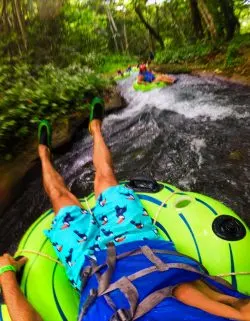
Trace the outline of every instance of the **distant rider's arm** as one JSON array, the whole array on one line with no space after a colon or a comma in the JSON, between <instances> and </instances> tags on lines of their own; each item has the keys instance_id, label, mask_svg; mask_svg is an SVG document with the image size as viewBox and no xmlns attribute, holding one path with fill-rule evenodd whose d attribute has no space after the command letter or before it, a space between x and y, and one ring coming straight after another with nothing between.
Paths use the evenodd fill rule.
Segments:
<instances>
[{"instance_id":1,"label":"distant rider's arm","mask_svg":"<svg viewBox=\"0 0 250 321\"><path fill-rule=\"evenodd\" d=\"M0 274L0 283L5 304L7 305L8 310L10 317L12 321L42 321L42 318L40 316L31 305L27 300L21 291L17 281L15 272L8 271ZM0 257L0 268L9 265L13 265L17 270L28 260L25 258L21 258L18 262L13 259L10 255L6 254Z\"/></svg>"},{"instance_id":2,"label":"distant rider's arm","mask_svg":"<svg viewBox=\"0 0 250 321\"><path fill-rule=\"evenodd\" d=\"M137 83L140 84L146 84L148 83L144 81L144 77L141 75L140 74L137 78Z\"/></svg>"}]
</instances>

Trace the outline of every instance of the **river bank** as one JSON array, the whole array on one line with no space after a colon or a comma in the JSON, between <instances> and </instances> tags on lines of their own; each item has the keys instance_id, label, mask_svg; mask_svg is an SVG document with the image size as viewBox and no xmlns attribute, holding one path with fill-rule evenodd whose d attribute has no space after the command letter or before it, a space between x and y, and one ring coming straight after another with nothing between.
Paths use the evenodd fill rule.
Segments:
<instances>
[{"instance_id":1,"label":"river bank","mask_svg":"<svg viewBox=\"0 0 250 321\"><path fill-rule=\"evenodd\" d=\"M247 45L240 49L239 55L231 65L226 63L227 59L226 53L217 52L213 52L207 55L202 57L189 60L184 60L180 62L176 63L167 63L163 64L155 63L151 65L152 69L157 72L166 73L170 73L174 74L185 73L191 74L196 76L216 78L221 80L243 85L250 86L250 47Z\"/></svg>"},{"instance_id":2,"label":"river bank","mask_svg":"<svg viewBox=\"0 0 250 321\"><path fill-rule=\"evenodd\" d=\"M22 189L20 183L25 174L35 165L38 159L37 150L37 133L34 133L29 139L17 147L19 151L17 157L0 163L0 170L1 174L0 185L0 214L5 210L8 205L12 202ZM61 119L54 123L53 130L52 144L53 150L60 150L67 146L72 140L78 130L88 119L89 114L87 110L82 111L84 112L76 112ZM107 95L105 99L105 109L107 113L120 108L124 108L124 102L115 88L114 90Z\"/></svg>"}]
</instances>

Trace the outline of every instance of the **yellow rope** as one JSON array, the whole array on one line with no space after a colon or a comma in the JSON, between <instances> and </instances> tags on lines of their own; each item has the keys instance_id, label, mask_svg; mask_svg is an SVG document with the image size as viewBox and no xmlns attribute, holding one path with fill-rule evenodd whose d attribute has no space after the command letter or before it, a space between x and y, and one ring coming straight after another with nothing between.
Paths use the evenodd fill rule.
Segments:
<instances>
[{"instance_id":1,"label":"yellow rope","mask_svg":"<svg viewBox=\"0 0 250 321\"><path fill-rule=\"evenodd\" d=\"M88 210L91 214L93 217L93 214L89 205L87 198L85 197L84 199L87 205Z\"/></svg>"},{"instance_id":2,"label":"yellow rope","mask_svg":"<svg viewBox=\"0 0 250 321\"><path fill-rule=\"evenodd\" d=\"M220 277L225 277L230 276L245 275L250 275L250 272L230 272L232 273L219 274L215 276Z\"/></svg>"},{"instance_id":3,"label":"yellow rope","mask_svg":"<svg viewBox=\"0 0 250 321\"><path fill-rule=\"evenodd\" d=\"M48 255L41 252L32 250L28 250L24 249L25 250L20 250L15 253L15 256L19 256L26 253L39 255L40 256L45 258L62 266L64 266L60 261Z\"/></svg>"},{"instance_id":4,"label":"yellow rope","mask_svg":"<svg viewBox=\"0 0 250 321\"><path fill-rule=\"evenodd\" d=\"M170 198L172 198L172 196L178 193L179 193L179 191L177 192L172 192L161 204L158 210L154 216L153 221L154 226L156 222L161 211L163 207Z\"/></svg>"}]
</instances>

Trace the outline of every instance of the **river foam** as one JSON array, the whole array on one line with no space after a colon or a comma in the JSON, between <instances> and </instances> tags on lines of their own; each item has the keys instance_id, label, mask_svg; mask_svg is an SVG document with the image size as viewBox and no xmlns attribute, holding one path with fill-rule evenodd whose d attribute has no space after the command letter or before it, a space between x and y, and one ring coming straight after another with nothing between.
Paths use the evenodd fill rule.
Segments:
<instances>
[{"instance_id":1,"label":"river foam","mask_svg":"<svg viewBox=\"0 0 250 321\"><path fill-rule=\"evenodd\" d=\"M244 118L249 117L249 114L247 102L239 105L234 105L235 95L235 91L231 92L229 84L216 79L203 78L186 75L178 75L176 84L147 92L134 91L133 84L136 78L136 73L129 78L121 81L118 84L121 93L128 103L128 107L123 116L129 115L140 112L142 109L155 107L161 110L168 110L183 115L187 118L195 118L200 117L200 121L209 119L214 120L223 119L227 117Z\"/></svg>"}]
</instances>

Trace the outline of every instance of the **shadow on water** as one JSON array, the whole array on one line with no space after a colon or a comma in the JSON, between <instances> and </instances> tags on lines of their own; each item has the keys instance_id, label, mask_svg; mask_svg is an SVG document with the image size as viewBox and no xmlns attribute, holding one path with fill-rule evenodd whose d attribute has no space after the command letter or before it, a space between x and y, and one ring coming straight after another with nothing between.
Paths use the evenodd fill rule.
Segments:
<instances>
[{"instance_id":1,"label":"shadow on water","mask_svg":"<svg viewBox=\"0 0 250 321\"><path fill-rule=\"evenodd\" d=\"M184 75L180 75L177 83L172 86L146 93L135 92L132 88L133 77L123 81L119 85L122 94L129 104L126 109L106 117L103 126L105 138L112 152L117 176L120 180L134 177L139 175L150 176L158 180L166 181L183 189L197 191L213 197L223 202L235 211L250 224L249 207L250 181L250 115L248 106L250 95L249 88L229 84L216 80L204 79ZM1 218L1 251L8 250L14 251L16 245L27 228L41 213L50 207L50 203L43 190L41 180L40 165L38 161L35 167L25 176L22 194L4 214ZM55 155L54 162L57 169L63 176L71 191L79 197L90 193L93 189L92 140L85 127L78 131L73 143L66 152L61 151Z\"/></svg>"}]
</instances>

